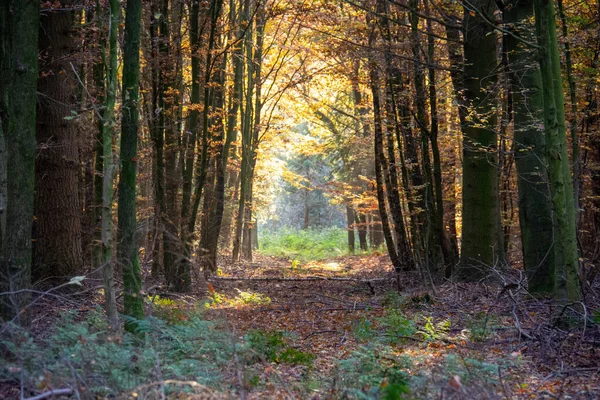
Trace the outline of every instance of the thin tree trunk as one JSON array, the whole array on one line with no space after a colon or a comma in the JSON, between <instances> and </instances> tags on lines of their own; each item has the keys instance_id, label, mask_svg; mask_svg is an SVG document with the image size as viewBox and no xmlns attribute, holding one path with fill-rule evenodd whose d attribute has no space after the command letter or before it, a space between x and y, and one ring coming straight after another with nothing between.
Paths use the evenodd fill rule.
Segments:
<instances>
[{"instance_id":1,"label":"thin tree trunk","mask_svg":"<svg viewBox=\"0 0 600 400\"><path fill-rule=\"evenodd\" d=\"M351 207L347 205L346 208L347 225L348 245L348 249L350 253L355 253L355 232L354 215L354 211Z\"/></svg>"},{"instance_id":2,"label":"thin tree trunk","mask_svg":"<svg viewBox=\"0 0 600 400\"><path fill-rule=\"evenodd\" d=\"M382 111L379 86L380 82L377 61L374 59L375 55L371 52L369 59L369 81L372 93L374 120L374 147L375 167L376 189L379 212L381 218L384 237L390 259L397 272L405 268L398 254L392 234L389 218L388 218L384 186L387 178L386 170L388 166L383 147L383 132ZM370 27L369 38L369 46L375 45L376 36L375 25L371 18L371 16L367 15L367 23Z\"/></svg>"},{"instance_id":3,"label":"thin tree trunk","mask_svg":"<svg viewBox=\"0 0 600 400\"><path fill-rule=\"evenodd\" d=\"M571 49L568 34L567 20L564 11L563 0L557 0L559 17L561 21L562 35L564 50L564 60L567 80L569 88L569 97L571 112L571 120L569 126L571 139L572 159L573 168L572 173L573 178L574 206L576 214L576 224L579 225L580 196L582 183L581 170L581 152L577 127L577 116L578 111L577 104L577 95L575 79L573 71L573 65L571 55Z\"/></svg>"},{"instance_id":4,"label":"thin tree trunk","mask_svg":"<svg viewBox=\"0 0 600 400\"><path fill-rule=\"evenodd\" d=\"M424 256L425 265L434 271L439 269L439 264L443 261L441 252L442 242L442 231L436 218L438 213L435 204L434 192L429 147L430 134L427 121L426 108L425 77L421 60L421 47L418 29L419 21L419 0L410 0L409 4L412 10L411 15L411 44L413 55L413 65L416 113L416 121L420 132L421 144L421 155L423 183L423 189L421 190L422 202L425 207L424 212L424 229L423 245L425 249Z\"/></svg>"},{"instance_id":5,"label":"thin tree trunk","mask_svg":"<svg viewBox=\"0 0 600 400\"><path fill-rule=\"evenodd\" d=\"M103 180L102 213L102 260L104 280L105 300L105 309L111 330L118 330L119 326L116 304L116 296L114 282L113 235L112 209L114 192L113 186L114 180L113 140L115 121L115 108L117 84L117 40L120 11L120 0L110 0L109 42L109 62L106 76L107 84L107 90L105 101L103 132Z\"/></svg>"},{"instance_id":6,"label":"thin tree trunk","mask_svg":"<svg viewBox=\"0 0 600 400\"><path fill-rule=\"evenodd\" d=\"M246 203L249 197L251 173L251 161L253 149L252 142L252 118L253 106L252 102L255 83L254 78L255 71L254 66L253 48L251 44L253 34L252 23L249 19L250 11L250 0L245 0L242 16L242 24L248 25L245 35L244 46L247 65L246 71L247 79L246 93L244 95L244 108L241 107L242 155L241 159L240 186L238 210L234 235L232 255L233 261L238 261L242 244L242 239L244 228L244 221L248 213L246 211Z\"/></svg>"},{"instance_id":7,"label":"thin tree trunk","mask_svg":"<svg viewBox=\"0 0 600 400\"><path fill-rule=\"evenodd\" d=\"M106 46L106 40L104 35L103 10L100 5L99 0L96 1L96 15L98 30L100 33L100 39L99 50L100 54L93 67L93 74L96 93L95 97L97 102L100 106L97 114L97 127L94 145L94 242L92 252L92 264L94 271L102 266L102 240L101 233L103 186L103 173L104 169L103 162L103 140L105 104L106 86L105 78Z\"/></svg>"}]
</instances>

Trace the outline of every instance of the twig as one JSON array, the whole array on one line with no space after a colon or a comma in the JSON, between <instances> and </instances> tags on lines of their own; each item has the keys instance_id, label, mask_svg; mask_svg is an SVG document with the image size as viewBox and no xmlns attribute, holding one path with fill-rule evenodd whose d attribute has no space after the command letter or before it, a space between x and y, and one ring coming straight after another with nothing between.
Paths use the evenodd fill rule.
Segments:
<instances>
[{"instance_id":1,"label":"twig","mask_svg":"<svg viewBox=\"0 0 600 400\"><path fill-rule=\"evenodd\" d=\"M340 331L336 330L321 330L323 331L319 331L313 332L309 334L302 339L304 341L313 336L320 335L318 334L333 333L340 333Z\"/></svg>"},{"instance_id":2,"label":"twig","mask_svg":"<svg viewBox=\"0 0 600 400\"><path fill-rule=\"evenodd\" d=\"M27 400L39 400L54 396L68 395L72 395L73 393L73 389L69 388L64 388L62 389L58 389L50 390L35 396L24 399Z\"/></svg>"}]
</instances>

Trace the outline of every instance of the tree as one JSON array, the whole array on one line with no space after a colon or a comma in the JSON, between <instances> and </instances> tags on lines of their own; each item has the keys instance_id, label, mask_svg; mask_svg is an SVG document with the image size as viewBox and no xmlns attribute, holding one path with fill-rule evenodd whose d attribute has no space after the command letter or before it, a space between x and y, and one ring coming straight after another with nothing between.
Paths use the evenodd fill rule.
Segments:
<instances>
[{"instance_id":1,"label":"tree","mask_svg":"<svg viewBox=\"0 0 600 400\"><path fill-rule=\"evenodd\" d=\"M137 150L139 123L138 103L139 97L140 37L142 4L142 0L127 0L123 56L122 100L121 149L120 153L121 165L119 187L118 210L118 260L123 269L124 297L124 314L139 319L144 316L141 278L137 239L136 196ZM133 329L133 325L128 328Z\"/></svg>"},{"instance_id":2,"label":"tree","mask_svg":"<svg viewBox=\"0 0 600 400\"><path fill-rule=\"evenodd\" d=\"M463 224L460 268L457 274L464 279L478 279L487 275L486 270L503 261L503 247L500 240L499 211L497 168L496 98L495 94L496 75L494 71L497 65L496 46L497 40L492 22L496 3L492 0L477 0L465 5L463 22L464 34L464 96L469 110L463 127Z\"/></svg>"},{"instance_id":3,"label":"tree","mask_svg":"<svg viewBox=\"0 0 600 400\"><path fill-rule=\"evenodd\" d=\"M112 210L114 194L114 176L113 143L114 129L116 124L115 109L118 72L117 46L118 28L120 17L120 0L110 0L110 10L108 50L109 55L105 78L107 82L102 125L103 170L101 228L102 256L102 262L105 296L105 308L110 327L114 330L118 330L118 316L116 306L116 296L114 284L114 258L113 239L114 231L112 219Z\"/></svg>"},{"instance_id":4,"label":"tree","mask_svg":"<svg viewBox=\"0 0 600 400\"><path fill-rule=\"evenodd\" d=\"M576 222L572 184L567 146L564 97L553 0L534 0L534 8L540 68L542 84L544 107L544 127L546 138L546 154L548 161L548 172L550 183L550 193L554 210L554 245L556 261L555 282L555 298L564 303L581 300L580 283L579 279Z\"/></svg>"},{"instance_id":5,"label":"tree","mask_svg":"<svg viewBox=\"0 0 600 400\"><path fill-rule=\"evenodd\" d=\"M79 69L77 55L78 39L75 31L76 13L73 8L74 1L62 1L63 8L56 7L44 9L41 16L39 41L40 61L38 85L37 131L38 153L36 158L35 203L35 267L34 274L36 278L69 277L81 271L83 263L81 220L81 211L79 195L79 146L78 123L76 119L78 96L78 83L76 74Z\"/></svg>"},{"instance_id":6,"label":"tree","mask_svg":"<svg viewBox=\"0 0 600 400\"><path fill-rule=\"evenodd\" d=\"M531 23L533 16L533 0L520 0L508 4L505 13L505 21L513 34L505 37L506 49L510 63L510 76L514 121L515 160L517 175L520 225L524 267L528 277L530 292L535 293L543 292L552 293L554 289L554 272L555 268L553 214L547 168L546 147L546 140L543 127L544 111L544 100L542 90L542 78L536 58L537 53L528 43L535 43L535 30Z\"/></svg>"},{"instance_id":7,"label":"tree","mask_svg":"<svg viewBox=\"0 0 600 400\"><path fill-rule=\"evenodd\" d=\"M36 112L38 65L38 55L37 50L40 13L40 2L36 0L8 0L0 3L0 134L4 140L6 150L0 162L5 165L7 181L6 190L6 209L2 216L4 220L5 231L0 236L1 262L0 277L0 291L17 291L29 288L32 256L31 238L33 217L34 193L34 168L36 145ZM8 319L16 317L16 322L25 324L27 319L25 314L20 313L30 297L25 292L20 292L4 298L0 305L3 318Z\"/></svg>"}]
</instances>

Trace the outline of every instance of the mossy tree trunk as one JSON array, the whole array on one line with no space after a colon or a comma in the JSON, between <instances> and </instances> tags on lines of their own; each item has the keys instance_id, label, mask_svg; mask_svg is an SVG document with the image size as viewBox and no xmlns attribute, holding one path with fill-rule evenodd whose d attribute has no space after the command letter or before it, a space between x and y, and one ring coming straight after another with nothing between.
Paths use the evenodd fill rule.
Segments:
<instances>
[{"instance_id":1,"label":"mossy tree trunk","mask_svg":"<svg viewBox=\"0 0 600 400\"><path fill-rule=\"evenodd\" d=\"M542 76L537 62L535 49L517 38L520 37L531 43L535 43L535 28L532 23L533 17L533 0L519 0L508 4L504 16L507 27L518 37L507 35L505 39L510 65L510 80L512 91L513 104L515 161L517 174L520 225L524 267L528 277L530 292L537 293L545 292L550 293L554 290L554 252L553 213L546 161L546 141L543 128L544 114L544 99L542 91Z\"/></svg>"},{"instance_id":2,"label":"mossy tree trunk","mask_svg":"<svg viewBox=\"0 0 600 400\"><path fill-rule=\"evenodd\" d=\"M114 284L114 262L112 208L113 204L114 190L113 186L114 180L113 140L115 125L115 109L118 72L117 45L118 27L120 19L120 0L110 0L109 40L108 42L109 60L106 74L107 86L104 109L102 130L103 164L102 207L102 223L101 227L102 257L105 297L105 308L110 327L114 330L118 329L118 316L116 306L116 296Z\"/></svg>"},{"instance_id":3,"label":"mossy tree trunk","mask_svg":"<svg viewBox=\"0 0 600 400\"><path fill-rule=\"evenodd\" d=\"M554 208L554 241L556 269L555 274L555 297L561 302L567 303L581 300L581 294L578 270L578 259L576 225L576 219L574 206L573 191L567 147L564 98L553 0L534 0L534 8L538 43L539 59L542 82L544 105L544 123L546 139L546 151L551 198Z\"/></svg>"},{"instance_id":4,"label":"mossy tree trunk","mask_svg":"<svg viewBox=\"0 0 600 400\"><path fill-rule=\"evenodd\" d=\"M139 97L140 40L142 0L128 0L126 9L124 43L123 48L122 109L120 159L121 165L118 198L118 260L123 270L124 296L124 314L139 319L144 317L141 276L137 240L136 196L137 152L139 121L138 103ZM126 325L127 329L134 329L134 326Z\"/></svg>"},{"instance_id":5,"label":"mossy tree trunk","mask_svg":"<svg viewBox=\"0 0 600 400\"><path fill-rule=\"evenodd\" d=\"M496 6L494 0L477 0L470 3L472 7L465 6L463 23L464 33L464 94L468 111L463 129L463 199L461 260L458 274L461 279L474 280L487 276L490 268L494 268L502 259L503 248L500 240L497 166L496 99L495 93L497 57L496 45L497 37L491 23Z\"/></svg>"}]
</instances>

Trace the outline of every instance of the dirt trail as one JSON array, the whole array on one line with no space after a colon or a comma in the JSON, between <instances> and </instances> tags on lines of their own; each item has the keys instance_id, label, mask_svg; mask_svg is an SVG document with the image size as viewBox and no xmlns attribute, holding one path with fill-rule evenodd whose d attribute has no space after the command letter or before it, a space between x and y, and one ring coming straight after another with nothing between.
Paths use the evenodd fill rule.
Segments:
<instances>
[{"instance_id":1,"label":"dirt trail","mask_svg":"<svg viewBox=\"0 0 600 400\"><path fill-rule=\"evenodd\" d=\"M413 393L417 398L450 395L456 398L548 398L569 394L573 398L599 398L600 394L597 355L593 346L574 342L570 335L550 330L542 323L551 311L546 303L528 300L518 293L511 299L501 293L503 287L488 284L458 285L449 283L437 288L435 297L429 289L417 286L420 279L417 273L408 273L401 276L403 306L397 308L422 331L428 318L435 324L441 321L451 321L451 326L448 331L432 339L418 333L394 348L394 355L410 357L418 371L407 371L408 374L419 373L429 381L423 394ZM261 258L253 265L225 267L221 278L211 279L212 291L226 300L211 309L208 317L227 320L239 338L255 329L264 332L282 331L289 333L286 340L293 348L316 355L311 367L265 361L244 372L244 393L251 399L278 398L344 398L342 378L337 368L340 360L346 359L358 348L370 340L356 338L356 326L366 321L373 326L373 334L381 334L382 329L376 325L394 306L385 303L390 293L396 291L395 274L387 258L383 256L358 256L311 263L295 268L288 261L271 258ZM457 358L472 377L466 385L448 366L448 354ZM470 369L473 363L477 366L499 365L494 379L475 376L480 372ZM571 373L561 373L560 368L565 362L569 362ZM483 332L477 338L476 325L484 322ZM311 393L309 382L321 382ZM269 305L260 302L266 298L270 299Z\"/></svg>"}]
</instances>

